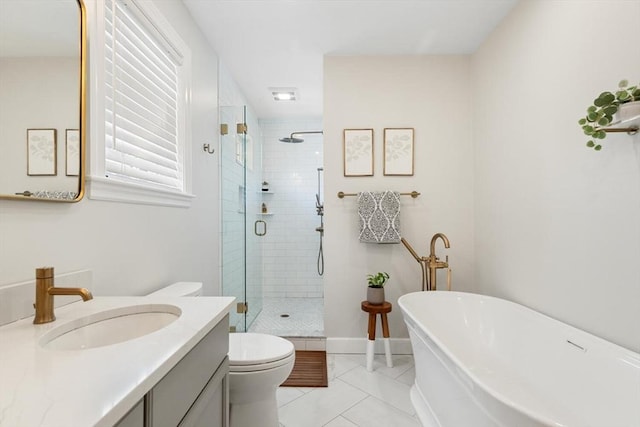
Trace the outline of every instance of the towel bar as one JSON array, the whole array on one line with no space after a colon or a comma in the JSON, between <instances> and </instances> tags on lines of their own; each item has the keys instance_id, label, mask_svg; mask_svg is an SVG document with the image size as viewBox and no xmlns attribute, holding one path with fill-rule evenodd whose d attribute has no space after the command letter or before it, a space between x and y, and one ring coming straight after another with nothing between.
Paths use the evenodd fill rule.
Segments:
<instances>
[{"instance_id":1,"label":"towel bar","mask_svg":"<svg viewBox=\"0 0 640 427\"><path fill-rule=\"evenodd\" d=\"M357 193L345 193L341 191L337 193L337 197L342 199L346 196L357 196ZM412 197L412 198L416 198L422 194L416 191L411 191L413 192L405 193L400 193L400 195L408 195Z\"/></svg>"}]
</instances>

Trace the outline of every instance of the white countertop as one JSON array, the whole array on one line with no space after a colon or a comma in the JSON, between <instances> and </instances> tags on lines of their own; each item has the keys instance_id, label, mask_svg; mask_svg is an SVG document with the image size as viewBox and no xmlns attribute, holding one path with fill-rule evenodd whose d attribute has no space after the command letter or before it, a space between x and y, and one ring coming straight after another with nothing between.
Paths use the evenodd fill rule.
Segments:
<instances>
[{"instance_id":1,"label":"white countertop","mask_svg":"<svg viewBox=\"0 0 640 427\"><path fill-rule=\"evenodd\" d=\"M0 427L37 427L112 426L123 416L185 355L210 331L218 324L229 311L234 297L176 297L149 296L145 297L97 297L90 301L73 303L55 310L57 321L35 326L31 317L0 327ZM164 328L144 336L120 343L90 349L61 351L42 348L39 343L40 337L48 331L74 319L110 309L145 304L171 304L183 311L178 319Z\"/></svg>"}]
</instances>

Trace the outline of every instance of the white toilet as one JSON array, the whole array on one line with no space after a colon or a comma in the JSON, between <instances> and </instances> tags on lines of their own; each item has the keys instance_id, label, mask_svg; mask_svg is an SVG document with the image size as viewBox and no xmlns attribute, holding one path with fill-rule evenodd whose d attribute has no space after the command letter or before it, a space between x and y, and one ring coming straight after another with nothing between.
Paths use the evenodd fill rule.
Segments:
<instances>
[{"instance_id":1,"label":"white toilet","mask_svg":"<svg viewBox=\"0 0 640 427\"><path fill-rule=\"evenodd\" d=\"M231 333L229 340L229 385L230 423L231 427L279 427L276 393L278 386L286 380L293 368L295 357L294 345L289 341L279 337L265 334L251 333ZM154 296L200 296L202 291L202 284L198 282L178 282L150 294Z\"/></svg>"}]
</instances>

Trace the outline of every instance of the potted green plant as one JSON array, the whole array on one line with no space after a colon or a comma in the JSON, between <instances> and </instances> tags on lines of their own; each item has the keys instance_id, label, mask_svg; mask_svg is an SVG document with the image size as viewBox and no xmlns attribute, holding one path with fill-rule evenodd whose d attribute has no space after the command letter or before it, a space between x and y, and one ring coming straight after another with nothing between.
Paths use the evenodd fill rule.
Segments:
<instances>
[{"instance_id":1,"label":"potted green plant","mask_svg":"<svg viewBox=\"0 0 640 427\"><path fill-rule=\"evenodd\" d=\"M587 142L587 146L597 151L601 150L602 146L595 141L605 139L607 132L603 129L615 121L625 120L619 115L628 109L635 109L639 108L640 102L640 85L630 86L627 80L620 80L616 93L607 91L602 93L594 100L592 105L588 107L586 116L580 119L578 123L582 128L584 133L592 138Z\"/></svg>"},{"instance_id":2,"label":"potted green plant","mask_svg":"<svg viewBox=\"0 0 640 427\"><path fill-rule=\"evenodd\" d=\"M377 272L379 273L367 275L368 288L367 291L367 300L370 304L377 305L381 305L385 300L384 290L384 286L386 282L389 278L389 274L385 272Z\"/></svg>"}]
</instances>

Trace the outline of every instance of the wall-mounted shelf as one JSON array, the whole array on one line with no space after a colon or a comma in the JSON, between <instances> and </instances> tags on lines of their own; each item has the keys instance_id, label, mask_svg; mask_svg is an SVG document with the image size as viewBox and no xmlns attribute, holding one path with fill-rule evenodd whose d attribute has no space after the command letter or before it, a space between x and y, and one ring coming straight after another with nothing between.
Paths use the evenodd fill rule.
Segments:
<instances>
[{"instance_id":1,"label":"wall-mounted shelf","mask_svg":"<svg viewBox=\"0 0 640 427\"><path fill-rule=\"evenodd\" d=\"M258 191L259 194L275 194L275 192L271 191Z\"/></svg>"},{"instance_id":2,"label":"wall-mounted shelf","mask_svg":"<svg viewBox=\"0 0 640 427\"><path fill-rule=\"evenodd\" d=\"M275 214L273 212L269 212L265 213L260 212L256 214L258 215L265 216L270 216Z\"/></svg>"},{"instance_id":3,"label":"wall-mounted shelf","mask_svg":"<svg viewBox=\"0 0 640 427\"><path fill-rule=\"evenodd\" d=\"M606 127L604 127L601 129L608 133L626 133L630 135L633 135L639 132L640 126L640 115L637 115L628 119L613 123Z\"/></svg>"}]
</instances>

